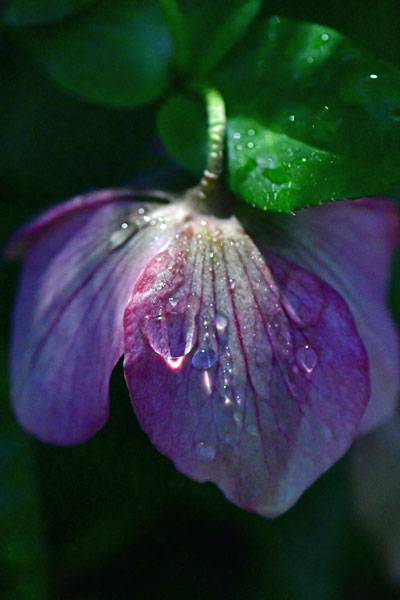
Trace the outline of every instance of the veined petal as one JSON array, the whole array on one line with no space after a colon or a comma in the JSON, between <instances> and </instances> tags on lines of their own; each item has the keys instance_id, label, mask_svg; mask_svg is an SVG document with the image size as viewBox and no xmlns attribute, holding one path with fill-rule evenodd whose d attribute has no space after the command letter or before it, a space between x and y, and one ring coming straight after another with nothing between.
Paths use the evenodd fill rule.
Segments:
<instances>
[{"instance_id":1,"label":"veined petal","mask_svg":"<svg viewBox=\"0 0 400 600\"><path fill-rule=\"evenodd\" d=\"M23 268L14 317L11 364L12 390L15 414L23 427L45 441L60 444L82 443L100 428L108 418L108 390L111 371L122 354L123 344L122 321L123 313L137 277L154 254L160 251L175 233L176 221L181 209L151 205L144 206L120 199L116 192L113 200L108 198L110 191L87 196L86 201L67 203L45 215L16 238L16 247L29 247Z\"/></svg>"},{"instance_id":2,"label":"veined petal","mask_svg":"<svg viewBox=\"0 0 400 600\"><path fill-rule=\"evenodd\" d=\"M230 500L247 509L269 516L280 514L290 507L310 484L347 450L356 432L369 397L368 359L347 305L333 289L316 276L271 253L265 259L234 218L227 221L208 218L203 221L192 220L157 257L150 262L137 281L124 317L125 339L125 373L133 404L141 424L159 450L169 456L181 471L199 481L211 480L218 484Z\"/></svg>"},{"instance_id":3,"label":"veined petal","mask_svg":"<svg viewBox=\"0 0 400 600\"><path fill-rule=\"evenodd\" d=\"M294 216L286 215L277 215L272 218L271 225L256 240L265 247L269 247L315 273L340 293L351 309L360 335L367 349L370 365L371 397L358 432L363 433L374 428L389 418L394 410L399 398L399 374L400 366L398 333L387 306L387 292L391 261L394 249L399 240L399 230L397 210L394 202L383 198L370 198L344 202L335 202L301 211Z\"/></svg>"}]
</instances>

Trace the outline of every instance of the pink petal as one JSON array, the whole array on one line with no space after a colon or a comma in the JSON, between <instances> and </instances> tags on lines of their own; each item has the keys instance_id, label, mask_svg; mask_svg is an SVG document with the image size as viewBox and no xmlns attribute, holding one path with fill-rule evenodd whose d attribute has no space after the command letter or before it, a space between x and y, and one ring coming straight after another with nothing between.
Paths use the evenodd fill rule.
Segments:
<instances>
[{"instance_id":1,"label":"pink petal","mask_svg":"<svg viewBox=\"0 0 400 600\"><path fill-rule=\"evenodd\" d=\"M207 222L191 221L170 244L151 261L137 281L124 316L125 340L125 373L133 404L141 424L159 450L171 458L178 469L197 480L216 482L229 499L242 507L269 516L280 514L292 505L306 488L347 450L358 427L369 396L368 360L347 305L336 292L316 276L271 253L264 259L234 218L226 222L207 217Z\"/></svg>"},{"instance_id":2,"label":"pink petal","mask_svg":"<svg viewBox=\"0 0 400 600\"><path fill-rule=\"evenodd\" d=\"M270 227L257 238L258 243L271 247L284 256L316 274L338 291L348 304L354 316L358 331L367 349L370 363L371 397L360 426L359 433L364 433L388 419L395 409L399 396L399 373L400 367L398 333L387 306L387 295L391 260L399 235L398 217L395 203L383 198L371 198L344 202L336 202L298 212L295 216L287 215L274 216Z\"/></svg>"},{"instance_id":3,"label":"pink petal","mask_svg":"<svg viewBox=\"0 0 400 600\"><path fill-rule=\"evenodd\" d=\"M135 281L153 254L159 252L174 234L174 216L167 230L162 213L170 211L166 219L171 221L171 208L153 206L154 212L127 201L118 199L118 194L114 193L114 202L102 202L108 192L86 196L86 204L67 203L40 218L18 236L17 246L30 246L25 261L15 310L12 349L12 388L15 413L23 427L45 441L60 444L70 444L83 442L101 428L108 418L108 391L110 374L123 351L122 317Z\"/></svg>"}]
</instances>

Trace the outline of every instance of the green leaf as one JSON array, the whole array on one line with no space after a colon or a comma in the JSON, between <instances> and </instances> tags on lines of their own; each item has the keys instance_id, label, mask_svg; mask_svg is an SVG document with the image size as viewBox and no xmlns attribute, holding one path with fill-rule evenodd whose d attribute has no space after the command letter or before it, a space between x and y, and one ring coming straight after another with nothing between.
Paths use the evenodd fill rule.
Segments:
<instances>
[{"instance_id":1,"label":"green leaf","mask_svg":"<svg viewBox=\"0 0 400 600\"><path fill-rule=\"evenodd\" d=\"M42 25L50 23L61 19L73 13L81 10L96 0L35 0L33 3L32 0L11 0L7 5L4 11L3 22L8 25L17 26Z\"/></svg>"},{"instance_id":2,"label":"green leaf","mask_svg":"<svg viewBox=\"0 0 400 600\"><path fill-rule=\"evenodd\" d=\"M135 107L155 100L166 91L169 81L169 65L171 53L171 41L161 10L155 1L125 0L118 0L114 2L102 2L74 18L62 23L42 28L34 28L17 32L21 41L43 66L48 74L60 85L77 95L91 100L116 106Z\"/></svg>"},{"instance_id":3,"label":"green leaf","mask_svg":"<svg viewBox=\"0 0 400 600\"><path fill-rule=\"evenodd\" d=\"M193 2L193 0L181 0L182 12L186 21L188 30L188 37L190 41L191 53L190 72L203 72L213 67L242 36L259 11L262 5L262 0L222 0L218 2L211 0L204 0L200 3Z\"/></svg>"},{"instance_id":4,"label":"green leaf","mask_svg":"<svg viewBox=\"0 0 400 600\"><path fill-rule=\"evenodd\" d=\"M353 198L388 192L391 186L399 181L400 149L400 73L391 66L372 58L368 52L356 48L345 38L333 30L322 26L272 17L253 26L231 54L209 77L210 82L218 88L225 98L229 118L228 137L228 165L230 186L234 193L265 210L289 211L340 198Z\"/></svg>"},{"instance_id":5,"label":"green leaf","mask_svg":"<svg viewBox=\"0 0 400 600\"><path fill-rule=\"evenodd\" d=\"M218 89L225 99L227 111L227 174L231 191L249 203L265 210L289 212L335 199L353 198L385 193L400 182L400 74L394 67L371 57L367 51L358 49L339 33L325 27L273 17L253 24L248 32L220 64L201 78L203 82ZM205 146L194 140L205 140L206 122L196 102L188 95L167 102L163 107L158 122L159 132L165 145L181 163L197 173L204 159L200 160L199 152L205 152Z\"/></svg>"},{"instance_id":6,"label":"green leaf","mask_svg":"<svg viewBox=\"0 0 400 600\"><path fill-rule=\"evenodd\" d=\"M182 95L175 95L166 101L159 111L157 119L157 126L158 132L167 150L185 167L199 177L205 168L207 147L207 122L205 108L199 98L195 99Z\"/></svg>"}]
</instances>

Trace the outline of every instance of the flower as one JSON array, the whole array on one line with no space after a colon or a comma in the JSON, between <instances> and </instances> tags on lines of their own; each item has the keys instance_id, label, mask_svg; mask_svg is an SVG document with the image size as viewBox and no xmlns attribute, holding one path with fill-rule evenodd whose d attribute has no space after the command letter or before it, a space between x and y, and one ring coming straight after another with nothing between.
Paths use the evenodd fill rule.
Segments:
<instances>
[{"instance_id":1,"label":"flower","mask_svg":"<svg viewBox=\"0 0 400 600\"><path fill-rule=\"evenodd\" d=\"M396 331L384 302L391 256L399 233L394 203L381 197L333 203L287 215L260 216L257 227L249 222L247 234L238 217L219 218L204 209L193 190L170 203L137 202L138 193L128 188L102 191L78 197L47 212L18 233L9 247L9 255L24 255L24 264L14 317L12 349L12 392L15 415L24 428L46 442L66 445L84 442L101 428L108 419L108 389L111 372L123 353L126 382L139 422L157 448L172 459L178 469L198 481L212 480L237 505L270 517L280 514L294 504L304 490L346 452L355 437L386 421L393 412L398 394L398 352Z\"/></svg>"}]
</instances>

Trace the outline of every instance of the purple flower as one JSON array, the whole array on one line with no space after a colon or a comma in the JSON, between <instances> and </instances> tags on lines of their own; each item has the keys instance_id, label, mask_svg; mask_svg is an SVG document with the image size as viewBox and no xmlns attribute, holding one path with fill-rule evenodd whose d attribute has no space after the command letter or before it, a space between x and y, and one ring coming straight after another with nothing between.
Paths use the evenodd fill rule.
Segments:
<instances>
[{"instance_id":1,"label":"purple flower","mask_svg":"<svg viewBox=\"0 0 400 600\"><path fill-rule=\"evenodd\" d=\"M78 197L48 212L16 235L8 253L25 257L15 312L12 347L12 389L15 414L23 427L45 442L68 445L84 442L102 428L108 417L108 389L111 372L123 353L125 376L134 409L143 428L158 449L172 459L178 469L198 481L213 480L230 500L247 509L272 517L288 509L311 483L345 453L356 436L375 427L392 416L398 393L398 338L385 303L388 270L399 231L394 203L381 198L334 203L288 215L262 216L257 228L250 224L246 232L235 216L222 219L199 211L191 193L173 203L137 203L133 189L103 191Z\"/></svg>"}]
</instances>

